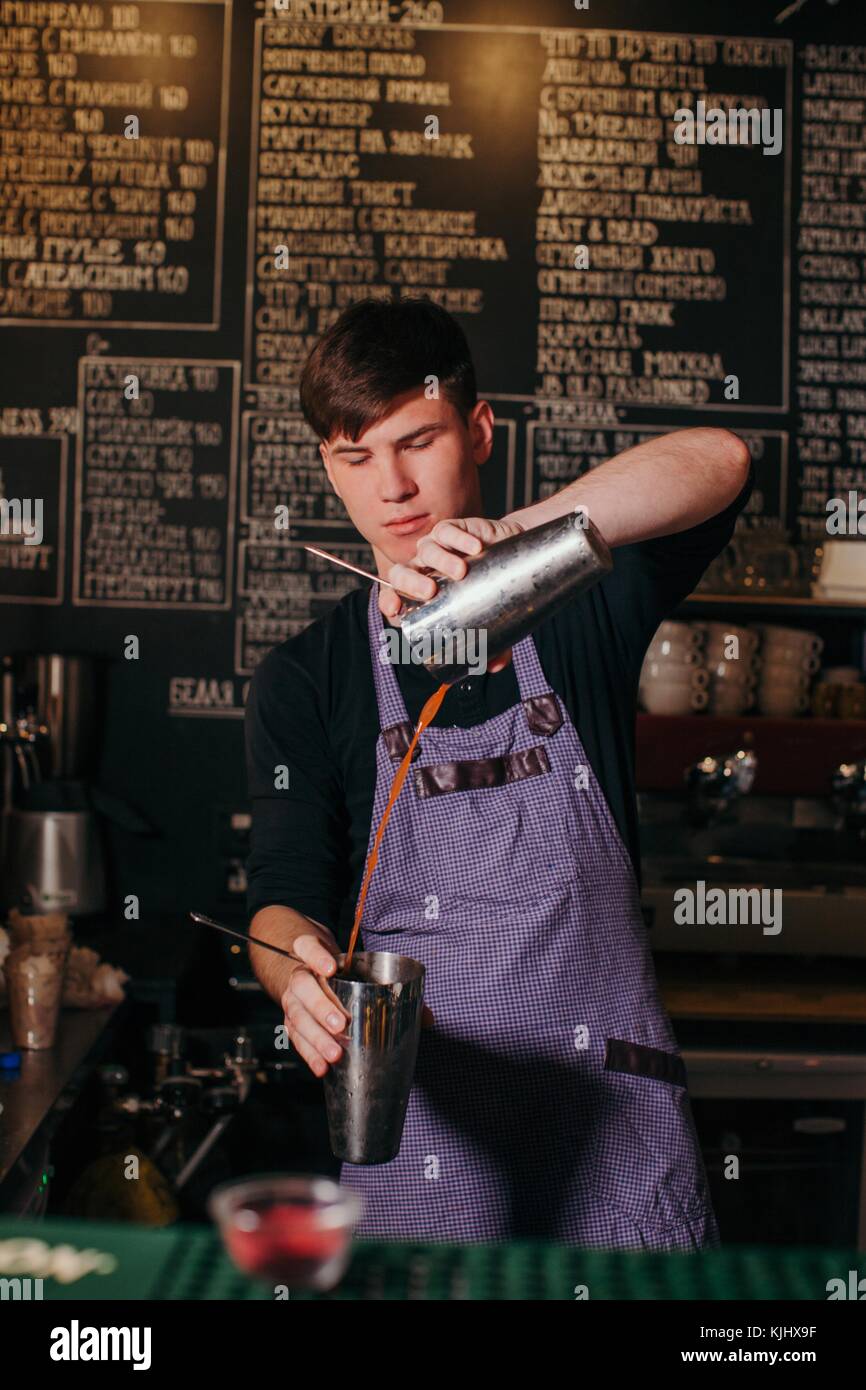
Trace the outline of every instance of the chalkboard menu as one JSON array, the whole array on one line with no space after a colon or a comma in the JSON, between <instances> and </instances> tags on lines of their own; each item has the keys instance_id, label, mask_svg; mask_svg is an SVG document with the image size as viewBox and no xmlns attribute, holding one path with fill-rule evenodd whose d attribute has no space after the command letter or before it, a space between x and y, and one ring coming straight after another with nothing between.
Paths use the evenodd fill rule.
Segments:
<instances>
[{"instance_id":1,"label":"chalkboard menu","mask_svg":"<svg viewBox=\"0 0 866 1390\"><path fill-rule=\"evenodd\" d=\"M111 686L104 753L106 776L162 825L171 842L155 892L173 906L176 885L188 883L190 844L208 859L227 814L244 806L240 727L248 678L269 648L305 627L357 581L303 550L311 541L366 566L371 554L328 485L314 439L298 411L298 370L317 336L357 298L430 295L458 317L474 350L480 389L496 411L494 455L483 476L488 515L541 499L631 443L686 424L728 425L748 438L759 476L744 526L782 521L804 540L824 534L827 499L866 486L866 44L858 43L855 2L736 0L722 9L688 0L532 0L266 0L145 0L129 5L0 0L0 499L40 497L45 513L41 545L0 533L1 649L87 650L106 658ZM713 113L752 113L722 139L713 137ZM140 637L140 659L123 659L128 634ZM683 110L696 116L691 138L679 138ZM273 528L278 506L288 508L289 527Z\"/></svg>"}]
</instances>

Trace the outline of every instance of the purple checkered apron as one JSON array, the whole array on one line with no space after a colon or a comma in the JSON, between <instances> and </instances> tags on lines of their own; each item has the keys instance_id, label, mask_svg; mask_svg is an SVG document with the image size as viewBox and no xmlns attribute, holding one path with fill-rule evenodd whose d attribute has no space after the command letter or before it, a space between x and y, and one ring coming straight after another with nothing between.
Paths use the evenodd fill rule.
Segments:
<instances>
[{"instance_id":1,"label":"purple checkered apron","mask_svg":"<svg viewBox=\"0 0 866 1390\"><path fill-rule=\"evenodd\" d=\"M597 1248L699 1249L720 1243L688 1099L684 1064L658 991L633 868L574 725L548 685L530 635L512 648L521 702L475 728L427 728L384 835L361 922L364 948L408 955L426 965L425 999L436 1018L423 1032L400 1152L393 1161L373 1166L342 1165L340 1181L364 1196L360 1237L465 1242L533 1238ZM383 621L374 587L369 599L369 636L381 730L376 746L377 776L368 856L397 768L413 732L392 664L381 660Z\"/></svg>"}]
</instances>

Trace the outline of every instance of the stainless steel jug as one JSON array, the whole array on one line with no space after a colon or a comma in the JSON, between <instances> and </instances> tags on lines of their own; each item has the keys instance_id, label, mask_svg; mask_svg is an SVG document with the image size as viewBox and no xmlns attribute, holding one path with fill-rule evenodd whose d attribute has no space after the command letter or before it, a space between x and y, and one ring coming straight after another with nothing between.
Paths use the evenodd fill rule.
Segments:
<instances>
[{"instance_id":1,"label":"stainless steel jug","mask_svg":"<svg viewBox=\"0 0 866 1390\"><path fill-rule=\"evenodd\" d=\"M0 902L5 910L12 906L28 906L34 913L66 912L73 917L101 913L106 907L106 882L98 827L95 816L88 810L25 810L14 808L8 813L7 839L0 877Z\"/></svg>"}]
</instances>

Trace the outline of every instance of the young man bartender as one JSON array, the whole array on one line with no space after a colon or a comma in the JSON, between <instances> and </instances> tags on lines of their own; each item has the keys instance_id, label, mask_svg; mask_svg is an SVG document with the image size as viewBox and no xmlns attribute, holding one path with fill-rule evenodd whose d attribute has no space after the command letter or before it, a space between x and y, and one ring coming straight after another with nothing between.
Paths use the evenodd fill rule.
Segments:
<instances>
[{"instance_id":1,"label":"young man bartender","mask_svg":"<svg viewBox=\"0 0 866 1390\"><path fill-rule=\"evenodd\" d=\"M413 766L433 769L425 779L409 777L393 809L363 912L362 947L412 956L426 964L425 1023L400 1153L384 1166L342 1166L340 1181L363 1194L361 1237L463 1242L532 1238L593 1247L697 1250L719 1242L690 1108L684 1064L658 990L639 902L639 848L634 786L634 723L640 667L651 638L728 541L753 484L748 448L734 433L718 428L683 429L630 448L542 501L495 520L483 517L479 471L491 454L495 415L478 395L467 341L454 319L428 299L354 304L316 344L302 370L301 402L332 487L372 549L378 574L422 601L437 591L430 572L461 579L469 555L581 506L613 551L614 570L480 673L451 685ZM365 584L265 657L252 679L246 714L247 764L254 819L248 870L251 932L293 952L294 962L251 947L254 973L281 1008L293 1047L317 1077L342 1055L338 1039L345 1021L325 982L347 941L370 843L421 708L439 684L419 663L389 660L383 625L401 609L395 590Z\"/></svg>"}]
</instances>

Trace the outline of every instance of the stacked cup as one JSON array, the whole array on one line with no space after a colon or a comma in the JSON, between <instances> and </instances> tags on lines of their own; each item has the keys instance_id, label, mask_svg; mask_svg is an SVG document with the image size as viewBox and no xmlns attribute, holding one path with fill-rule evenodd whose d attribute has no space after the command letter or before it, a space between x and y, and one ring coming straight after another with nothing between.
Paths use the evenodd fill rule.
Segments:
<instances>
[{"instance_id":1,"label":"stacked cup","mask_svg":"<svg viewBox=\"0 0 866 1390\"><path fill-rule=\"evenodd\" d=\"M48 1049L54 1044L61 1005L66 963L72 942L67 916L61 913L25 915L13 907L8 914L13 947L3 962L3 967L10 1017L10 1030L14 1047L30 1049Z\"/></svg>"},{"instance_id":2,"label":"stacked cup","mask_svg":"<svg viewBox=\"0 0 866 1390\"><path fill-rule=\"evenodd\" d=\"M738 716L753 705L760 659L757 654L758 634L749 628L729 625L719 622L706 622L704 626L706 634L706 642L704 662L709 678L709 713L721 715Z\"/></svg>"},{"instance_id":3,"label":"stacked cup","mask_svg":"<svg viewBox=\"0 0 866 1390\"><path fill-rule=\"evenodd\" d=\"M824 643L818 635L810 631L773 625L759 625L763 637L761 678L758 695L761 710L766 714L778 717L790 717L802 714L808 708L810 683L820 664L820 656Z\"/></svg>"},{"instance_id":4,"label":"stacked cup","mask_svg":"<svg viewBox=\"0 0 866 1390\"><path fill-rule=\"evenodd\" d=\"M667 620L660 625L646 653L640 676L640 696L643 707L650 713L672 715L691 713L705 708L708 700L707 689L709 678L701 666L704 635L699 625Z\"/></svg>"},{"instance_id":5,"label":"stacked cup","mask_svg":"<svg viewBox=\"0 0 866 1390\"><path fill-rule=\"evenodd\" d=\"M866 719L866 685L857 667L846 667L824 668L812 692L811 710L817 716L823 718Z\"/></svg>"}]
</instances>

